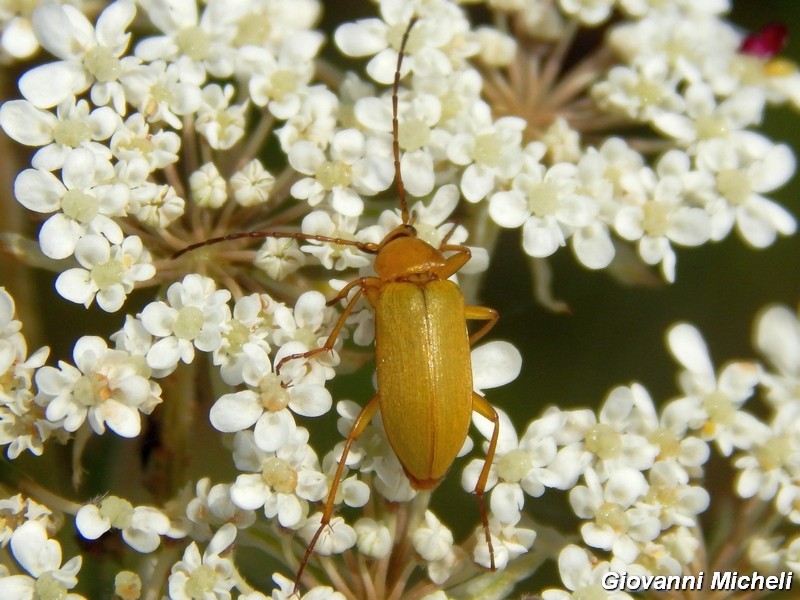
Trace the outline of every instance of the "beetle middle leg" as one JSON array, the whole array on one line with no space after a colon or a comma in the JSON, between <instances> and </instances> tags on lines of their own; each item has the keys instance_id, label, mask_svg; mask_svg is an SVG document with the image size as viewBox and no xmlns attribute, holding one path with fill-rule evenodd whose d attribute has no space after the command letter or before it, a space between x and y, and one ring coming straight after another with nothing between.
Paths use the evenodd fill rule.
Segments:
<instances>
[{"instance_id":1,"label":"beetle middle leg","mask_svg":"<svg viewBox=\"0 0 800 600\"><path fill-rule=\"evenodd\" d=\"M469 342L471 347L475 343L492 329L499 319L499 314L495 309L479 306L465 306L465 318L468 320L481 320L488 321L475 332L469 336Z\"/></svg>"},{"instance_id":2,"label":"beetle middle leg","mask_svg":"<svg viewBox=\"0 0 800 600\"><path fill-rule=\"evenodd\" d=\"M317 542L325 527L329 525L333 513L335 499L349 452L353 443L359 438L377 412L380 406L380 396L376 393L364 407L355 419L348 436L336 469L321 518L320 525L307 546L296 575L294 586L294 593L298 594L300 580L310 557Z\"/></svg>"},{"instance_id":3,"label":"beetle middle leg","mask_svg":"<svg viewBox=\"0 0 800 600\"><path fill-rule=\"evenodd\" d=\"M495 453L499 431L499 415L492 405L483 397L473 391L473 411L490 420L493 425L493 431L483 466L474 491L478 499L484 533L490 556L490 570L496 571L493 545L491 539L487 512L484 500L484 495L489 473Z\"/></svg>"}]
</instances>

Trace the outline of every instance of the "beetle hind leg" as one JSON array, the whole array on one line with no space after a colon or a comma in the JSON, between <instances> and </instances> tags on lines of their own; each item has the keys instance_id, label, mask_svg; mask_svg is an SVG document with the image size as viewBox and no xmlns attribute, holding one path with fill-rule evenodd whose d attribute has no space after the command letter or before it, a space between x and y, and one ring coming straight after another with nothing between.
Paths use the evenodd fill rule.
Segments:
<instances>
[{"instance_id":1,"label":"beetle hind leg","mask_svg":"<svg viewBox=\"0 0 800 600\"><path fill-rule=\"evenodd\" d=\"M473 410L493 423L493 431L483 466L474 490L478 500L485 537L489 552L491 570L496 571L494 550L489 525L488 515L484 499L484 495L490 469L493 461L499 434L499 415L489 402L483 397L473 391Z\"/></svg>"},{"instance_id":2,"label":"beetle hind leg","mask_svg":"<svg viewBox=\"0 0 800 600\"><path fill-rule=\"evenodd\" d=\"M356 418L349 433L335 472L324 508L319 526L306 548L295 578L293 594L298 594L300 581L315 546L324 530L330 523L333 514L335 498L340 484L347 458L352 445L361 435L377 412L380 406L380 397L377 393L364 407Z\"/></svg>"}]
</instances>

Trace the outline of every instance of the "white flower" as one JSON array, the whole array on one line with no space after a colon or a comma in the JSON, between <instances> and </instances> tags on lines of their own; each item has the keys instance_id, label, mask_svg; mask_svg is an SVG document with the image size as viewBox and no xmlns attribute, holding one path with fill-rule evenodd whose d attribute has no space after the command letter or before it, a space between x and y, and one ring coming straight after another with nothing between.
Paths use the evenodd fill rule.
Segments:
<instances>
[{"instance_id":1,"label":"white flower","mask_svg":"<svg viewBox=\"0 0 800 600\"><path fill-rule=\"evenodd\" d=\"M231 598L230 590L235 586L235 567L231 558L222 555L233 543L237 534L237 528L229 523L222 526L215 534L201 556L196 543L192 542L185 550L182 559L173 565L168 581L169 597L175 600L192 600L199 597L210 600L227 600Z\"/></svg>"},{"instance_id":2,"label":"white flower","mask_svg":"<svg viewBox=\"0 0 800 600\"><path fill-rule=\"evenodd\" d=\"M273 580L279 587L279 589L274 589L271 596L272 600L297 600L298 596L294 593L295 582L276 572L273 576ZM302 595L299 600L346 600L346 598L342 593L335 591L330 587L324 586L317 586L312 588ZM262 600L257 598L256 600Z\"/></svg>"},{"instance_id":3,"label":"white flower","mask_svg":"<svg viewBox=\"0 0 800 600\"><path fill-rule=\"evenodd\" d=\"M244 134L246 104L231 104L230 102L234 94L234 87L227 84L224 88L216 84L210 84L202 89L202 103L198 109L195 124L197 131L206 138L210 147L219 150L228 150L241 139Z\"/></svg>"},{"instance_id":4,"label":"white flower","mask_svg":"<svg viewBox=\"0 0 800 600\"><path fill-rule=\"evenodd\" d=\"M143 182L135 177L134 181L142 184L132 188L130 192L130 211L142 224L159 229L165 229L174 221L184 214L185 200L178 196L176 191L171 185L160 185L149 182ZM118 167L124 164L118 162Z\"/></svg>"},{"instance_id":5,"label":"white flower","mask_svg":"<svg viewBox=\"0 0 800 600\"><path fill-rule=\"evenodd\" d=\"M476 546L474 552L475 562L485 568L491 568L493 558L495 567L502 570L506 568L511 561L528 552L536 538L536 531L508 524L497 527L495 522L490 518L490 529L494 532L491 536L493 551L493 556L489 551L484 532L482 526L475 531Z\"/></svg>"},{"instance_id":6,"label":"white flower","mask_svg":"<svg viewBox=\"0 0 800 600\"><path fill-rule=\"evenodd\" d=\"M489 213L493 220L501 226L510 228L523 227L523 246L527 254L536 257L545 257L554 253L577 228L588 226L598 213L598 205L589 197L578 192L577 166L569 163L560 163L547 169L542 164L527 170L514 177L511 190L497 192L490 197Z\"/></svg>"},{"instance_id":7,"label":"white flower","mask_svg":"<svg viewBox=\"0 0 800 600\"><path fill-rule=\"evenodd\" d=\"M735 91L731 96L718 103L711 87L706 82L694 82L684 91L685 105L685 114L666 113L654 119L653 123L656 128L679 141L686 147L699 140L706 140L716 137L726 137L731 133L757 123L761 120L765 102L764 91L753 86L746 87Z\"/></svg>"},{"instance_id":8,"label":"white flower","mask_svg":"<svg viewBox=\"0 0 800 600\"><path fill-rule=\"evenodd\" d=\"M451 552L453 544L453 535L451 531L443 525L430 510L425 512L424 522L419 525L411 534L412 543L416 552L425 560L431 562L437 561L443 559Z\"/></svg>"},{"instance_id":9,"label":"white flower","mask_svg":"<svg viewBox=\"0 0 800 600\"><path fill-rule=\"evenodd\" d=\"M128 101L151 123L165 122L175 129L181 129L182 125L180 117L196 112L202 104L202 93L198 83L187 81L181 77L180 67L173 63L168 64L161 59L126 73L122 78Z\"/></svg>"},{"instance_id":10,"label":"white flower","mask_svg":"<svg viewBox=\"0 0 800 600\"><path fill-rule=\"evenodd\" d=\"M95 82L108 85L116 81L124 69L119 57L127 50L130 36L126 31L136 12L134 3L126 0L119 0L111 4L99 15L96 29L77 8L67 4L46 3L34 10L32 22L37 38L44 48L61 60L34 68L26 73L19 81L19 87L24 96L35 105L44 108L55 106L70 96L81 94ZM121 110L123 103L118 100L115 104ZM111 93L104 93L107 98Z\"/></svg>"},{"instance_id":11,"label":"white flower","mask_svg":"<svg viewBox=\"0 0 800 600\"><path fill-rule=\"evenodd\" d=\"M218 208L222 206L227 199L227 182L220 174L213 162L209 162L204 164L190 175L189 182L192 197L196 204L201 207Z\"/></svg>"},{"instance_id":12,"label":"white flower","mask_svg":"<svg viewBox=\"0 0 800 600\"><path fill-rule=\"evenodd\" d=\"M300 140L288 150L289 161L293 168L309 177L301 179L292 186L292 196L305 200L312 206L316 206L326 198L337 213L351 217L359 216L364 209L360 195L372 196L388 188L393 179L394 170L388 145L385 140L372 137L365 138L364 134L354 128L335 132L330 144L330 161L321 148L311 142Z\"/></svg>"},{"instance_id":13,"label":"white flower","mask_svg":"<svg viewBox=\"0 0 800 600\"><path fill-rule=\"evenodd\" d=\"M292 415L288 408L299 414L312 417L324 414L330 409L332 402L330 393L322 386L313 382L300 382L288 388L284 388L277 376L271 374L264 377L256 390L246 390L222 395L212 407L209 416L212 425L221 432L242 431L254 425L254 439L257 446L267 452L274 452L281 448L293 434L296 426Z\"/></svg>"},{"instance_id":14,"label":"white flower","mask_svg":"<svg viewBox=\"0 0 800 600\"><path fill-rule=\"evenodd\" d=\"M148 379L150 370L140 359L120 350L108 349L102 337L84 336L75 343L73 357L76 367L60 360L58 369L47 366L38 370L35 377L39 392L35 401L44 408L47 419L58 424L70 433L76 431L87 418L93 431L98 434L104 433L106 425L122 437L134 437L139 434L141 426L140 412L148 415L160 401L160 387Z\"/></svg>"},{"instance_id":15,"label":"white flower","mask_svg":"<svg viewBox=\"0 0 800 600\"><path fill-rule=\"evenodd\" d=\"M0 499L0 518L2 518L2 525L0 529L0 547L4 548L8 545L15 530L21 525L29 521L34 521L42 524L47 530L52 531L57 530L57 523L54 515L50 509L20 494Z\"/></svg>"},{"instance_id":16,"label":"white flower","mask_svg":"<svg viewBox=\"0 0 800 600\"><path fill-rule=\"evenodd\" d=\"M616 387L613 393L621 399L625 396L629 396L629 400L632 404L633 419L626 426L628 431L639 435L647 439L651 446L657 449L656 462L665 462L679 466L688 476L697 477L702 473L701 468L708 460L710 453L707 443L695 436L687 435L685 422L668 419L665 415L658 416L654 403L646 389L641 384L635 383L630 386Z\"/></svg>"},{"instance_id":17,"label":"white flower","mask_svg":"<svg viewBox=\"0 0 800 600\"><path fill-rule=\"evenodd\" d=\"M172 284L167 291L167 302L159 301L148 304L141 313L142 323L149 333L162 338L153 344L147 353L147 362L153 369L173 369L179 361L190 363L194 358L194 348L206 352L211 352L219 348L222 342L221 327L230 317L230 310L227 304L231 293L226 290L217 290L213 280L196 274L189 274L182 281Z\"/></svg>"},{"instance_id":18,"label":"white flower","mask_svg":"<svg viewBox=\"0 0 800 600\"><path fill-rule=\"evenodd\" d=\"M728 365L716 376L705 343L700 333L691 325L683 323L672 327L667 334L669 349L678 362L686 369L678 377L685 396L671 402L663 410L664 422L673 427L686 427L699 430L700 437L705 440L714 440L723 455L730 456L734 447L746 449L763 436L767 427L753 416L741 409L743 405L752 395L761 375L758 364L746 362L735 362Z\"/></svg>"},{"instance_id":19,"label":"white flower","mask_svg":"<svg viewBox=\"0 0 800 600\"><path fill-rule=\"evenodd\" d=\"M392 534L387 525L370 518L361 518L354 524L354 529L358 537L357 542L358 552L369 557L378 559L387 557L392 549L393 543Z\"/></svg>"},{"instance_id":20,"label":"white flower","mask_svg":"<svg viewBox=\"0 0 800 600\"><path fill-rule=\"evenodd\" d=\"M120 119L115 111L107 107L102 107L91 110L89 103L84 100L76 101L71 97L59 103L55 116L51 111L39 109L26 100L12 100L5 103L0 108L0 124L8 135L17 142L31 146L41 146L32 159L32 164L35 168L47 171L52 171L62 168L66 159L75 148L86 148L101 158L110 158L109 148L98 142L108 139L120 125Z\"/></svg>"},{"instance_id":21,"label":"white flower","mask_svg":"<svg viewBox=\"0 0 800 600\"><path fill-rule=\"evenodd\" d=\"M35 370L45 363L49 350L46 346L28 356L27 343L20 330L21 324L15 317L15 307L13 298L0 286L0 446L7 446L6 453L10 459L17 458L23 451L28 450L35 455L41 455L43 451L43 443L55 428L45 418L42 409L34 404L33 380Z\"/></svg>"},{"instance_id":22,"label":"white flower","mask_svg":"<svg viewBox=\"0 0 800 600\"><path fill-rule=\"evenodd\" d=\"M113 527L121 530L123 539L131 547L141 553L151 553L160 545L160 536L167 534L170 527L169 518L160 511L152 507L146 506L134 506L126 500L115 496L107 496L97 504L87 504L78 511L75 523L77 528L83 537L93 540L98 538Z\"/></svg>"},{"instance_id":23,"label":"white flower","mask_svg":"<svg viewBox=\"0 0 800 600\"><path fill-rule=\"evenodd\" d=\"M263 451L256 445L252 431L238 432L234 439L234 460L238 469L253 472L239 475L230 490L232 501L240 508L254 510L263 506L267 518L277 518L281 526L295 529L301 525L309 510L309 502L315 502L325 497L327 489L325 475L320 471L317 456L307 443L308 433L305 429L295 428L282 446L274 452Z\"/></svg>"},{"instance_id":24,"label":"white flower","mask_svg":"<svg viewBox=\"0 0 800 600\"><path fill-rule=\"evenodd\" d=\"M400 168L406 192L417 197L429 195L433 190L436 182L435 160L438 164L445 156L447 143L451 137L450 133L440 128L442 117L442 101L436 96L421 90L398 95L398 141L400 152ZM386 94L380 98L371 95L359 98L354 105L354 114L359 123L384 136L388 136L392 131L393 126L392 103L390 95Z\"/></svg>"},{"instance_id":25,"label":"white flower","mask_svg":"<svg viewBox=\"0 0 800 600\"><path fill-rule=\"evenodd\" d=\"M301 250L296 240L289 238L280 239L271 237L267 237L257 252L253 262L255 266L263 270L270 279L280 281L306 264L306 256Z\"/></svg>"},{"instance_id":26,"label":"white flower","mask_svg":"<svg viewBox=\"0 0 800 600\"><path fill-rule=\"evenodd\" d=\"M642 56L630 66L614 66L609 70L607 79L594 85L591 92L601 108L610 112L620 113L634 120L646 122L657 122L664 114L681 113L683 109L683 100L676 90L678 79L671 71L664 56Z\"/></svg>"},{"instance_id":27,"label":"white flower","mask_svg":"<svg viewBox=\"0 0 800 600\"><path fill-rule=\"evenodd\" d=\"M658 512L662 530L667 530L676 525L692 528L698 525L698 515L703 512L709 507L710 499L709 493L703 487L687 485L689 475L676 463L661 461L654 465L648 474L650 487L643 504L654 507Z\"/></svg>"},{"instance_id":28,"label":"white flower","mask_svg":"<svg viewBox=\"0 0 800 600\"><path fill-rule=\"evenodd\" d=\"M664 276L667 281L674 282L676 256L669 242L687 246L698 246L708 241L711 235L711 219L704 209L685 205L686 191L681 180L668 171L688 171L689 157L680 151L674 150L669 152L660 159L656 171L645 168L640 173L643 191L649 197L642 204L623 206L615 215L614 226L621 237L630 240L637 240L638 251L645 263L653 265L661 263ZM671 166L671 162L683 165L682 170Z\"/></svg>"},{"instance_id":29,"label":"white flower","mask_svg":"<svg viewBox=\"0 0 800 600\"><path fill-rule=\"evenodd\" d=\"M253 159L242 168L231 176L230 183L234 198L238 204L245 207L261 205L268 201L275 182L275 177L268 171L264 167L258 159Z\"/></svg>"},{"instance_id":30,"label":"white flower","mask_svg":"<svg viewBox=\"0 0 800 600\"><path fill-rule=\"evenodd\" d=\"M401 39L413 15L421 17L410 32L406 59L403 64L403 74L410 72L420 75L441 76L449 74L455 65L463 66L463 59L479 50L478 44L464 44L463 35L470 27L462 11L454 4L437 0L433 2L399 2L395 0L382 0L381 5L382 19L366 19L342 25L335 31L334 38L337 45L346 55L357 57L375 55L367 65L366 71L376 82L389 85L393 80Z\"/></svg>"},{"instance_id":31,"label":"white flower","mask_svg":"<svg viewBox=\"0 0 800 600\"><path fill-rule=\"evenodd\" d=\"M151 171L157 169L166 167L178 161L178 155L181 145L180 137L174 132L164 129L152 131L143 114L136 112L129 116L115 131L110 140L110 146L113 156L120 161L129 162L139 159L144 159L148 165Z\"/></svg>"},{"instance_id":32,"label":"white flower","mask_svg":"<svg viewBox=\"0 0 800 600\"><path fill-rule=\"evenodd\" d=\"M237 385L243 382L255 387L260 385L271 373L269 354L272 349L269 342L274 333L273 323L275 312L284 308L282 304L275 301L269 295L255 293L240 298L235 302L232 318L222 326L222 345L213 353L215 365L220 365L221 378L229 385Z\"/></svg>"},{"instance_id":33,"label":"white flower","mask_svg":"<svg viewBox=\"0 0 800 600\"><path fill-rule=\"evenodd\" d=\"M75 258L83 268L67 269L56 279L56 290L65 298L73 302L82 303L87 309L96 298L98 305L107 312L115 312L121 308L127 295L131 292L137 282L145 281L153 277L156 271L149 254L143 247L139 237L131 236L124 239L121 245L111 246L103 236L90 234L79 239L75 248Z\"/></svg>"},{"instance_id":34,"label":"white flower","mask_svg":"<svg viewBox=\"0 0 800 600\"><path fill-rule=\"evenodd\" d=\"M374 487L386 499L393 502L409 502L416 494L402 468L387 439L380 416L376 415L371 423L351 446L347 459L348 468L357 469L361 473L375 473ZM339 434L346 438L352 429L355 421L363 408L353 401L341 401L335 406L340 417L337 423ZM345 442L340 442L328 456L332 467L341 455ZM343 480L342 487L347 483Z\"/></svg>"},{"instance_id":35,"label":"white flower","mask_svg":"<svg viewBox=\"0 0 800 600\"><path fill-rule=\"evenodd\" d=\"M363 254L352 245L340 244L317 243L310 239L308 244L301 247L304 252L316 257L322 265L328 269L342 270L348 268L354 268L366 266L370 262ZM344 216L337 213L331 215L323 211L313 211L304 217L301 227L303 233L307 235L319 235L347 240L356 240L357 218ZM289 267L294 266L291 260L294 255L290 251L287 256L286 250L283 248L283 262L289 261Z\"/></svg>"},{"instance_id":36,"label":"white flower","mask_svg":"<svg viewBox=\"0 0 800 600\"><path fill-rule=\"evenodd\" d=\"M274 342L281 347L276 354L275 359L276 368L282 357L323 348L338 317L335 309L327 306L326 299L320 292L304 292L297 300L293 311L281 306L277 307L274 316L275 329ZM299 383L300 379L306 379L320 383L332 378L334 374L333 367L340 361L335 348L331 350L317 353L304 359L296 358L282 363L280 376L285 381L295 381ZM341 337L336 342L341 343Z\"/></svg>"},{"instance_id":37,"label":"white flower","mask_svg":"<svg viewBox=\"0 0 800 600\"><path fill-rule=\"evenodd\" d=\"M725 139L712 139L701 144L698 150L697 163L700 168L707 170L716 178L716 194L707 207L712 216L712 239L719 240L727 234L735 222L738 233L750 244L759 249L773 244L777 234L790 235L796 231L796 219L782 207L762 195L783 185L795 173L795 160L792 151L785 145L773 143L763 136L750 132L740 132Z\"/></svg>"},{"instance_id":38,"label":"white flower","mask_svg":"<svg viewBox=\"0 0 800 600\"><path fill-rule=\"evenodd\" d=\"M35 600L48 597L70 600L83 600L83 596L67 591L77 585L77 574L81 567L82 558L78 555L61 566L62 551L58 541L47 538L47 532L43 524L37 521L28 521L17 528L11 538L10 547L16 561L29 575L0 576L0 595L4 598L23 600Z\"/></svg>"},{"instance_id":39,"label":"white flower","mask_svg":"<svg viewBox=\"0 0 800 600\"><path fill-rule=\"evenodd\" d=\"M558 0L558 4L567 15L574 17L581 23L585 25L592 26L598 25L607 19L614 5L614 0Z\"/></svg>"},{"instance_id":40,"label":"white flower","mask_svg":"<svg viewBox=\"0 0 800 600\"><path fill-rule=\"evenodd\" d=\"M201 478L196 485L196 495L188 504L186 508L186 515L196 526L192 536L196 539L208 539L212 538L211 526L218 527L229 522L235 524L238 529L246 529L255 523L256 516L254 511L241 509L232 502L230 495L231 484L217 484L211 487L210 478Z\"/></svg>"},{"instance_id":41,"label":"white flower","mask_svg":"<svg viewBox=\"0 0 800 600\"><path fill-rule=\"evenodd\" d=\"M589 469L583 474L587 485L574 487L569 494L570 504L578 517L593 520L584 524L581 528L582 537L589 546L612 551L614 556L628 563L633 562L640 554L640 544L654 540L662 530L655 509L639 503L650 489L642 473L633 469L623 467L610 474L606 482L602 484L594 471Z\"/></svg>"},{"instance_id":42,"label":"white flower","mask_svg":"<svg viewBox=\"0 0 800 600\"><path fill-rule=\"evenodd\" d=\"M265 47L251 46L242 49L240 56L241 66L251 75L249 83L250 98L257 106L268 106L271 113L279 119L288 119L297 114L300 109L303 97L314 76L314 60L325 38L317 32L302 30L288 33L276 55Z\"/></svg>"},{"instance_id":43,"label":"white flower","mask_svg":"<svg viewBox=\"0 0 800 600\"><path fill-rule=\"evenodd\" d=\"M38 41L35 36L30 21L31 14L28 6L9 4L0 6L0 29L2 33L0 40L4 52L16 59L28 59L40 49Z\"/></svg>"},{"instance_id":44,"label":"white flower","mask_svg":"<svg viewBox=\"0 0 800 600\"><path fill-rule=\"evenodd\" d=\"M233 73L234 61L234 52L231 46L235 32L231 18L232 14L225 2L210 2L199 16L197 3L192 0L145 0L140 3L151 21L164 35L145 38L136 45L135 56L147 61L165 60L175 63L181 70L185 79L201 84L206 78L206 72L217 78L229 77Z\"/></svg>"},{"instance_id":45,"label":"white flower","mask_svg":"<svg viewBox=\"0 0 800 600\"><path fill-rule=\"evenodd\" d=\"M322 530L314 548L315 553L327 556L334 554L340 554L355 545L357 537L353 528L346 524L342 517L334 516ZM307 519L305 523L298 532L305 542L309 543L319 529L321 521L322 513L316 513Z\"/></svg>"},{"instance_id":46,"label":"white flower","mask_svg":"<svg viewBox=\"0 0 800 600\"><path fill-rule=\"evenodd\" d=\"M462 176L460 186L465 199L474 203L484 198L494 190L498 180L503 183L512 179L522 168L522 134L526 126L525 120L517 117L502 117L496 121L492 119L488 105L476 103L473 107L469 119L465 120L463 129L453 136L447 148L447 156L454 164L467 166Z\"/></svg>"},{"instance_id":47,"label":"white flower","mask_svg":"<svg viewBox=\"0 0 800 600\"><path fill-rule=\"evenodd\" d=\"M776 421L784 420L790 421L796 418L800 409L797 392L800 388L800 324L796 313L783 305L772 305L761 310L754 323L753 344L765 357L776 372L768 371L763 374L761 383L766 389L766 397L777 411Z\"/></svg>"},{"instance_id":48,"label":"white flower","mask_svg":"<svg viewBox=\"0 0 800 600\"><path fill-rule=\"evenodd\" d=\"M641 472L652 466L659 449L642 435L636 432L641 428L641 417L634 402L634 396L629 388L621 386L610 391L598 414L598 422L590 427L585 433L585 448L595 456L596 469L602 481L620 469L631 468Z\"/></svg>"},{"instance_id":49,"label":"white flower","mask_svg":"<svg viewBox=\"0 0 800 600\"><path fill-rule=\"evenodd\" d=\"M499 417L498 441L487 481L486 489L491 490L490 503L490 513L502 523L516 524L520 518L520 512L524 505L523 489L534 489L525 484L535 485L535 478L527 478L532 469L532 457L518 447L517 435L510 420L505 412L495 408ZM462 473L462 487L467 491L471 492L475 490L486 461L474 458ZM484 436L489 438L492 434L492 424L486 420L473 417L474 422Z\"/></svg>"},{"instance_id":50,"label":"white flower","mask_svg":"<svg viewBox=\"0 0 800 600\"><path fill-rule=\"evenodd\" d=\"M19 202L29 209L43 213L56 213L44 223L39 232L39 240L43 253L50 258L66 258L74 252L78 239L89 233L103 234L111 243L120 244L123 240L122 230L111 217L125 216L129 193L127 185L111 182L113 170L109 162L86 149L79 148L72 151L66 159L61 174L62 182L51 173L34 169L25 169L15 179L15 194Z\"/></svg>"},{"instance_id":51,"label":"white flower","mask_svg":"<svg viewBox=\"0 0 800 600\"><path fill-rule=\"evenodd\" d=\"M605 561L599 562L584 549L571 544L561 550L558 560L558 564L560 576L566 588L572 592L550 589L542 593L543 600L568 600L581 597L585 594L590 594L598 600L633 600L627 593L619 591L612 591L606 592L601 585L602 577L610 571L619 572L630 572L629 567L615 557L611 562Z\"/></svg>"}]
</instances>

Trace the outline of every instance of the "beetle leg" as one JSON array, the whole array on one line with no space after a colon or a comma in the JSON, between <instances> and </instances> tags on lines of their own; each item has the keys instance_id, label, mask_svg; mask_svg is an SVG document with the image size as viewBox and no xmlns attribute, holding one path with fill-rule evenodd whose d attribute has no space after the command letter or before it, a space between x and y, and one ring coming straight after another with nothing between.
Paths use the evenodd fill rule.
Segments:
<instances>
[{"instance_id":1,"label":"beetle leg","mask_svg":"<svg viewBox=\"0 0 800 600\"><path fill-rule=\"evenodd\" d=\"M302 358L309 358L319 353L331 351L345 323L347 317L353 309L360 296L364 293L364 287L361 287L346 305L324 345L305 352L287 355L278 362L275 368L276 375L280 376L280 371L283 365L288 361ZM355 287L349 284L345 287ZM355 282L361 283L360 279Z\"/></svg>"},{"instance_id":2,"label":"beetle leg","mask_svg":"<svg viewBox=\"0 0 800 600\"><path fill-rule=\"evenodd\" d=\"M498 439L499 429L499 418L498 414L494 408L485 398L474 392L473 393L473 411L474 411L493 422L493 430L483 467L479 476L474 492L477 496L481 513L482 522L490 557L490 567L492 571L496 570L493 547L486 508L483 498Z\"/></svg>"},{"instance_id":3,"label":"beetle leg","mask_svg":"<svg viewBox=\"0 0 800 600\"><path fill-rule=\"evenodd\" d=\"M435 271L436 275L441 279L447 279L461 269L471 258L471 251L467 246L461 245L443 245L438 249L442 252L448 252L453 251L455 254L446 258L445 263L442 267Z\"/></svg>"},{"instance_id":4,"label":"beetle leg","mask_svg":"<svg viewBox=\"0 0 800 600\"><path fill-rule=\"evenodd\" d=\"M457 223L453 222L452 226L448 232L444 236L441 241L440 246L440 250L448 245L448 241L455 232L457 228Z\"/></svg>"},{"instance_id":5,"label":"beetle leg","mask_svg":"<svg viewBox=\"0 0 800 600\"><path fill-rule=\"evenodd\" d=\"M470 335L469 340L470 346L475 343L493 328L499 318L498 312L494 309L486 307L476 306L465 306L465 316L467 320L481 320L488 321L477 330L477 331Z\"/></svg>"},{"instance_id":6,"label":"beetle leg","mask_svg":"<svg viewBox=\"0 0 800 600\"><path fill-rule=\"evenodd\" d=\"M376 277L362 277L348 283L348 284L343 287L337 295L326 302L326 306L332 306L341 300L345 298L354 287L361 287L362 289L368 286L378 284L379 288L381 280Z\"/></svg>"},{"instance_id":7,"label":"beetle leg","mask_svg":"<svg viewBox=\"0 0 800 600\"><path fill-rule=\"evenodd\" d=\"M294 587L294 594L298 593L300 580L310 557L317 542L325 527L329 525L333 512L335 499L349 452L353 443L357 440L369 424L377 412L380 406L380 397L376 393L364 407L355 419L345 444L334 475L325 505L319 527L310 541L306 549L296 575Z\"/></svg>"}]
</instances>

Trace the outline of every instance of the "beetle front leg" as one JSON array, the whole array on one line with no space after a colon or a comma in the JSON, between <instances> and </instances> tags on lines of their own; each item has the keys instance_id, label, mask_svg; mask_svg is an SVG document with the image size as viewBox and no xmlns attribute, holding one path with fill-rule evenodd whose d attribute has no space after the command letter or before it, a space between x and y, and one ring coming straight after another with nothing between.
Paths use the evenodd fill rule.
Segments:
<instances>
[{"instance_id":1,"label":"beetle front leg","mask_svg":"<svg viewBox=\"0 0 800 600\"><path fill-rule=\"evenodd\" d=\"M436 275L441 279L447 279L460 270L471 258L471 251L467 246L461 245L443 245L438 249L442 252L446 252L453 251L455 254L446 258L445 263L441 268L436 271Z\"/></svg>"},{"instance_id":2,"label":"beetle front leg","mask_svg":"<svg viewBox=\"0 0 800 600\"><path fill-rule=\"evenodd\" d=\"M329 525L333 512L335 499L349 452L353 443L357 440L369 424L377 412L380 406L380 398L377 393L364 407L354 421L337 465L325 505L319 527L307 546L296 575L293 593L298 595L300 580L310 557L317 542L325 527Z\"/></svg>"},{"instance_id":3,"label":"beetle front leg","mask_svg":"<svg viewBox=\"0 0 800 600\"><path fill-rule=\"evenodd\" d=\"M494 572L496 569L493 545L491 539L491 535L489 527L488 516L484 500L484 494L498 439L499 429L499 415L491 404L483 397L478 394L473 392L473 411L474 411L493 422L493 431L483 466L474 490L479 502L483 527L490 557L490 569Z\"/></svg>"}]
</instances>

